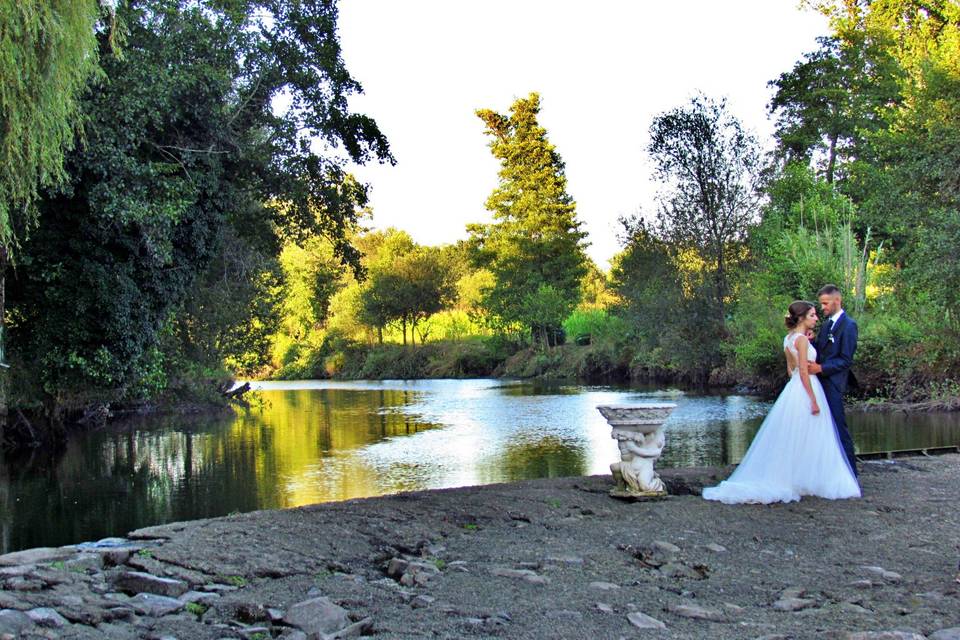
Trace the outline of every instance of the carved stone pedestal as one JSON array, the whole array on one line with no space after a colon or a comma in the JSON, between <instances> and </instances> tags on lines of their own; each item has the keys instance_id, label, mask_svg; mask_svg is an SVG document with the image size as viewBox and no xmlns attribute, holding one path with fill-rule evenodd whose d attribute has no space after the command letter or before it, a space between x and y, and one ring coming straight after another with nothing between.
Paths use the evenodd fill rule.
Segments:
<instances>
[{"instance_id":1,"label":"carved stone pedestal","mask_svg":"<svg viewBox=\"0 0 960 640\"><path fill-rule=\"evenodd\" d=\"M616 485L610 492L611 497L637 500L663 497L667 494L665 486L654 469L654 463L661 455L665 442L663 424L677 405L672 403L661 404L603 405L596 407L612 427L612 437L617 440L620 451L620 461L610 465Z\"/></svg>"}]
</instances>

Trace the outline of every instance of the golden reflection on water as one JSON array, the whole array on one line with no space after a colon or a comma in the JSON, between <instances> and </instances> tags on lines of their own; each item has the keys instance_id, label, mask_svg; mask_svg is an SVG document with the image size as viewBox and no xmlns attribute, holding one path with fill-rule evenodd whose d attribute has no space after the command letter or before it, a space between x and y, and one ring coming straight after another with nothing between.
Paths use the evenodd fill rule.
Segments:
<instances>
[{"instance_id":1,"label":"golden reflection on water","mask_svg":"<svg viewBox=\"0 0 960 640\"><path fill-rule=\"evenodd\" d=\"M29 547L64 544L116 535L150 524L424 489L514 481L531 478L609 473L608 465L619 456L609 428L595 407L600 404L672 401L679 405L667 424L667 446L658 466L713 466L741 460L769 404L746 396L701 396L670 391L571 386L547 387L487 380L362 383L273 383L261 392L264 406L227 415L142 417L72 437L62 452L37 452L0 462L0 552ZM960 443L960 415L913 416L880 414L849 416L859 451L915 448Z\"/></svg>"}]
</instances>

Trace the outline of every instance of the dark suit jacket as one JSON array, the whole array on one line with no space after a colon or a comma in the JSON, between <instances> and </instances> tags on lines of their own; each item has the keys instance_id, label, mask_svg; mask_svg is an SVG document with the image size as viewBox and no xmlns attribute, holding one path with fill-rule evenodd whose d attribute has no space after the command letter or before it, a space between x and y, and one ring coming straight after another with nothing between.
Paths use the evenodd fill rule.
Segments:
<instances>
[{"instance_id":1,"label":"dark suit jacket","mask_svg":"<svg viewBox=\"0 0 960 640\"><path fill-rule=\"evenodd\" d=\"M826 329L827 321L824 322L816 339L817 361L822 367L822 371L819 375L821 382L828 382L841 393L846 392L850 375L850 369L857 346L858 330L856 322L844 311L837 323L828 333Z\"/></svg>"}]
</instances>

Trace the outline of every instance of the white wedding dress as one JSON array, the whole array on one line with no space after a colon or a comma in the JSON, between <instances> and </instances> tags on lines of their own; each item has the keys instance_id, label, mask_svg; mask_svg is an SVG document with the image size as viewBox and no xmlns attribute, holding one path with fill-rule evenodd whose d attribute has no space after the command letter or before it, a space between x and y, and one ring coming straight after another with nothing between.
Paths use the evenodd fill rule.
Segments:
<instances>
[{"instance_id":1,"label":"white wedding dress","mask_svg":"<svg viewBox=\"0 0 960 640\"><path fill-rule=\"evenodd\" d=\"M817 496L832 499L861 497L860 488L843 452L820 381L812 374L809 379L821 412L814 416L810 410L810 401L801 381L799 371L795 368L789 381L773 405L740 464L729 478L715 487L703 489L703 498L730 504L787 502L800 500L801 496ZM791 351L799 362L796 345L797 333L790 333L784 339L784 349ZM806 357L808 361L816 361L816 350L810 343Z\"/></svg>"}]
</instances>

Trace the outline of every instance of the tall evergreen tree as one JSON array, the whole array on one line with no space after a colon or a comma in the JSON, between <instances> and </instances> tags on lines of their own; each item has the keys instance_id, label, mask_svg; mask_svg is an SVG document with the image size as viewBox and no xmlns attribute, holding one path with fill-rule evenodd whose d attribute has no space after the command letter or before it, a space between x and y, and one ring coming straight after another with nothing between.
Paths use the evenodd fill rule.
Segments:
<instances>
[{"instance_id":1,"label":"tall evergreen tree","mask_svg":"<svg viewBox=\"0 0 960 640\"><path fill-rule=\"evenodd\" d=\"M575 204L568 192L564 163L537 120L540 107L539 94L531 93L528 97L516 100L506 116L487 109L476 111L486 126L492 153L500 161L499 184L487 200L486 207L493 213L494 223L486 225L468 225L479 261L495 275L495 285L486 293L484 305L495 321L507 326L523 326L532 329L535 336L542 336L558 329L563 319L579 301L581 280L587 271L585 233L576 217ZM553 309L548 318L543 315L543 308ZM544 296L550 297L551 304L545 305Z\"/></svg>"}]
</instances>

